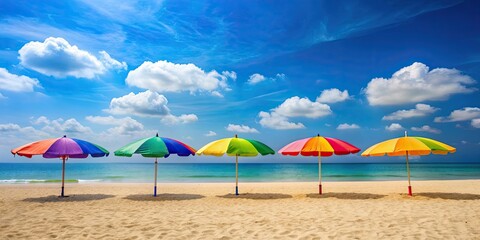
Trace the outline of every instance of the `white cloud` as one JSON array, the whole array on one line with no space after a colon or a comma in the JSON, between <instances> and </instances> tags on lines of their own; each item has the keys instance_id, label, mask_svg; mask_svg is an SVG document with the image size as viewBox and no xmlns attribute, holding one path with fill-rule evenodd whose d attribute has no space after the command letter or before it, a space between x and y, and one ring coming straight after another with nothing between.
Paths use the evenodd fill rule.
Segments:
<instances>
[{"instance_id":1,"label":"white cloud","mask_svg":"<svg viewBox=\"0 0 480 240\"><path fill-rule=\"evenodd\" d=\"M403 68L394 73L391 78L374 78L368 84L365 90L366 95L370 105L397 105L411 103L416 103L424 101L446 100L453 94L476 92L476 88L469 88L465 85L476 83L471 77L464 75L459 71L455 69L441 68L437 68L429 71L429 67L422 63L416 62L411 65Z\"/></svg>"},{"instance_id":2,"label":"white cloud","mask_svg":"<svg viewBox=\"0 0 480 240\"><path fill-rule=\"evenodd\" d=\"M259 123L264 127L280 130L301 129L306 127L301 123L297 123L289 122L287 117L280 115L279 114L275 112L271 112L271 113L261 111L259 114L260 119Z\"/></svg>"},{"instance_id":3,"label":"white cloud","mask_svg":"<svg viewBox=\"0 0 480 240\"><path fill-rule=\"evenodd\" d=\"M476 118L480 118L480 108L476 107L465 107L462 109L460 109L452 111L449 116L445 117L437 117L433 120L436 122L450 122L465 121L470 120Z\"/></svg>"},{"instance_id":4,"label":"white cloud","mask_svg":"<svg viewBox=\"0 0 480 240\"><path fill-rule=\"evenodd\" d=\"M389 125L384 128L388 131L397 131L405 129L399 124L397 123L393 123Z\"/></svg>"},{"instance_id":5,"label":"white cloud","mask_svg":"<svg viewBox=\"0 0 480 240\"><path fill-rule=\"evenodd\" d=\"M411 130L416 131L422 132L426 132L438 134L442 132L441 131L437 129L431 127L427 125L425 125L419 128L420 127L412 127Z\"/></svg>"},{"instance_id":6,"label":"white cloud","mask_svg":"<svg viewBox=\"0 0 480 240\"><path fill-rule=\"evenodd\" d=\"M286 99L281 105L280 105L269 112L265 112L261 111L259 114L260 120L260 124L264 127L280 130L296 129L305 128L305 126L301 123L294 123L289 121L289 118L294 117L302 117L313 118L313 119L329 115L332 113L330 107L326 104L311 101L307 98L300 98L297 96Z\"/></svg>"},{"instance_id":7,"label":"white cloud","mask_svg":"<svg viewBox=\"0 0 480 240\"><path fill-rule=\"evenodd\" d=\"M109 109L106 111L112 114L131 114L141 116L165 116L170 113L170 109L167 107L168 101L165 96L161 95L155 92L148 90L147 91L136 94L132 92L127 95L117 98L113 98L110 103Z\"/></svg>"},{"instance_id":8,"label":"white cloud","mask_svg":"<svg viewBox=\"0 0 480 240\"><path fill-rule=\"evenodd\" d=\"M30 126L26 127L21 127L20 125L12 123L8 123L4 124L0 124L0 138L3 145L13 145L17 146L18 144L22 144L26 141L30 140L31 141L36 141L43 138L50 137L50 135L42 131L36 129Z\"/></svg>"},{"instance_id":9,"label":"white cloud","mask_svg":"<svg viewBox=\"0 0 480 240\"><path fill-rule=\"evenodd\" d=\"M0 93L0 100L5 99L7 99L7 97L6 97Z\"/></svg>"},{"instance_id":10,"label":"white cloud","mask_svg":"<svg viewBox=\"0 0 480 240\"><path fill-rule=\"evenodd\" d=\"M333 112L328 105L317 102L313 102L306 98L300 98L297 96L286 99L280 106L272 110L280 115L287 117L298 117L317 118L329 115Z\"/></svg>"},{"instance_id":11,"label":"white cloud","mask_svg":"<svg viewBox=\"0 0 480 240\"><path fill-rule=\"evenodd\" d=\"M360 127L356 124L352 124L342 123L344 124L339 124L337 128L339 130L355 129L359 129Z\"/></svg>"},{"instance_id":12,"label":"white cloud","mask_svg":"<svg viewBox=\"0 0 480 240\"><path fill-rule=\"evenodd\" d=\"M0 68L0 89L15 92L32 92L34 91L34 87L41 87L39 82L37 79L28 77L23 75L19 76L8 72L8 70L4 68Z\"/></svg>"},{"instance_id":13,"label":"white cloud","mask_svg":"<svg viewBox=\"0 0 480 240\"><path fill-rule=\"evenodd\" d=\"M474 128L480 128L480 118L476 118L478 119L472 119L471 124Z\"/></svg>"},{"instance_id":14,"label":"white cloud","mask_svg":"<svg viewBox=\"0 0 480 240\"><path fill-rule=\"evenodd\" d=\"M247 81L248 84L253 85L257 84L264 81L268 80L272 81L283 80L286 78L285 74L281 73L277 73L274 77L268 77L268 78L263 75L258 73L255 73L251 75Z\"/></svg>"},{"instance_id":15,"label":"white cloud","mask_svg":"<svg viewBox=\"0 0 480 240\"><path fill-rule=\"evenodd\" d=\"M216 132L210 131L204 135L208 137L215 136L218 134Z\"/></svg>"},{"instance_id":16,"label":"white cloud","mask_svg":"<svg viewBox=\"0 0 480 240\"><path fill-rule=\"evenodd\" d=\"M233 80L234 81L236 81L237 77L237 76L236 72L232 71L222 71L222 75Z\"/></svg>"},{"instance_id":17,"label":"white cloud","mask_svg":"<svg viewBox=\"0 0 480 240\"><path fill-rule=\"evenodd\" d=\"M301 123L297 123L289 122L287 117L280 115L279 114L275 112L271 112L271 113L261 111L259 114L260 119L259 123L264 127L280 130L299 129L305 128L305 126Z\"/></svg>"},{"instance_id":18,"label":"white cloud","mask_svg":"<svg viewBox=\"0 0 480 240\"><path fill-rule=\"evenodd\" d=\"M185 114L178 116L172 115L167 105L168 101L165 96L148 90L137 94L132 93L118 98L114 98L111 100L109 109L105 109L106 112L117 115L125 115L130 114L147 117L160 117L164 123L169 124L190 123L198 120L198 117L194 114Z\"/></svg>"},{"instance_id":19,"label":"white cloud","mask_svg":"<svg viewBox=\"0 0 480 240\"><path fill-rule=\"evenodd\" d=\"M107 132L112 134L129 135L136 134L140 132L144 131L144 125L139 122L129 117L121 118L116 118L112 116L105 116L107 117L99 116L86 116L86 120L93 123L103 125L110 125L115 127L108 129Z\"/></svg>"},{"instance_id":20,"label":"white cloud","mask_svg":"<svg viewBox=\"0 0 480 240\"><path fill-rule=\"evenodd\" d=\"M258 73L253 73L255 74L252 74L249 78L247 82L252 85L254 85L261 82L266 80L265 76L262 75Z\"/></svg>"},{"instance_id":21,"label":"white cloud","mask_svg":"<svg viewBox=\"0 0 480 240\"><path fill-rule=\"evenodd\" d=\"M21 129L21 127L17 124L7 123L9 124L0 124L0 132L17 131Z\"/></svg>"},{"instance_id":22,"label":"white cloud","mask_svg":"<svg viewBox=\"0 0 480 240\"><path fill-rule=\"evenodd\" d=\"M461 143L463 144L467 144L468 142L464 140L462 140Z\"/></svg>"},{"instance_id":23,"label":"white cloud","mask_svg":"<svg viewBox=\"0 0 480 240\"><path fill-rule=\"evenodd\" d=\"M74 118L72 118L65 120L61 118L54 120L50 120L44 116L42 116L37 119L33 119L32 124L43 125L42 131L59 135L68 134L81 134L92 133L92 130L88 127L84 126L80 123Z\"/></svg>"},{"instance_id":24,"label":"white cloud","mask_svg":"<svg viewBox=\"0 0 480 240\"><path fill-rule=\"evenodd\" d=\"M426 104L415 104L415 109L405 110L399 110L388 115L383 117L382 120L401 120L406 118L419 117L428 115L433 113L439 110L439 109Z\"/></svg>"},{"instance_id":25,"label":"white cloud","mask_svg":"<svg viewBox=\"0 0 480 240\"><path fill-rule=\"evenodd\" d=\"M43 124L47 125L50 124L50 120L48 118L44 116L40 116L39 118L33 120L32 123L36 125Z\"/></svg>"},{"instance_id":26,"label":"white cloud","mask_svg":"<svg viewBox=\"0 0 480 240\"><path fill-rule=\"evenodd\" d=\"M230 79L236 78L236 73L225 71L221 74L214 70L209 72L206 72L200 68L193 64L177 64L166 61L159 61L155 63L147 61L135 69L129 72L125 81L128 85L159 92L180 92L187 91L191 93L200 92L204 91L209 92L218 91L218 89L225 89L228 87L227 83L227 79L232 78ZM219 94L212 94L215 96Z\"/></svg>"},{"instance_id":27,"label":"white cloud","mask_svg":"<svg viewBox=\"0 0 480 240\"><path fill-rule=\"evenodd\" d=\"M219 93L221 92L216 91L212 91L211 94L213 96L219 97L222 98L224 97L223 94Z\"/></svg>"},{"instance_id":28,"label":"white cloud","mask_svg":"<svg viewBox=\"0 0 480 240\"><path fill-rule=\"evenodd\" d=\"M259 133L258 130L255 129L245 125L241 125L229 124L226 128L226 130L233 132L244 133Z\"/></svg>"},{"instance_id":29,"label":"white cloud","mask_svg":"<svg viewBox=\"0 0 480 240\"><path fill-rule=\"evenodd\" d=\"M112 58L111 57L106 51L101 51L99 52L100 56L100 60L104 65L107 69L120 69L127 70L127 64L124 62L119 62L119 61Z\"/></svg>"},{"instance_id":30,"label":"white cloud","mask_svg":"<svg viewBox=\"0 0 480 240\"><path fill-rule=\"evenodd\" d=\"M350 97L348 92L347 90L341 91L339 89L333 88L331 89L327 89L322 91L319 97L317 97L316 102L325 103L332 103L341 102L346 100Z\"/></svg>"},{"instance_id":31,"label":"white cloud","mask_svg":"<svg viewBox=\"0 0 480 240\"><path fill-rule=\"evenodd\" d=\"M60 78L71 76L78 78L84 78L91 79L98 75L104 74L108 69L126 69L126 63L121 63L111 57L104 51L99 52L100 60L89 52L79 49L76 45L71 46L69 42L62 38L49 37L43 42L32 41L24 45L19 51L20 64L27 68L31 69L48 76L52 76Z\"/></svg>"},{"instance_id":32,"label":"white cloud","mask_svg":"<svg viewBox=\"0 0 480 240\"><path fill-rule=\"evenodd\" d=\"M278 80L276 79L280 80L284 80L286 78L285 74L281 73L277 73L275 76L275 80Z\"/></svg>"},{"instance_id":33,"label":"white cloud","mask_svg":"<svg viewBox=\"0 0 480 240\"><path fill-rule=\"evenodd\" d=\"M183 114L179 116L175 116L170 114L162 118L162 122L169 125L181 124L185 124L194 122L198 121L198 117L194 114Z\"/></svg>"}]
</instances>

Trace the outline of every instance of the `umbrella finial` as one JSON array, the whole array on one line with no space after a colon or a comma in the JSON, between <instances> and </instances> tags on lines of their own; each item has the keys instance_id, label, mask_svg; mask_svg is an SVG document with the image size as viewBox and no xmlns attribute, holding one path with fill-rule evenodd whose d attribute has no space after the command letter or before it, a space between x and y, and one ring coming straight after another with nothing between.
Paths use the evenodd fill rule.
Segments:
<instances>
[{"instance_id":1,"label":"umbrella finial","mask_svg":"<svg viewBox=\"0 0 480 240\"><path fill-rule=\"evenodd\" d=\"M320 137L320 134L317 134L317 137Z\"/></svg>"},{"instance_id":2,"label":"umbrella finial","mask_svg":"<svg viewBox=\"0 0 480 240\"><path fill-rule=\"evenodd\" d=\"M156 137L159 137L158 133L156 133Z\"/></svg>"},{"instance_id":3,"label":"umbrella finial","mask_svg":"<svg viewBox=\"0 0 480 240\"><path fill-rule=\"evenodd\" d=\"M235 134L235 138L238 138L237 134Z\"/></svg>"},{"instance_id":4,"label":"umbrella finial","mask_svg":"<svg viewBox=\"0 0 480 240\"><path fill-rule=\"evenodd\" d=\"M66 138L66 135L62 136L65 138Z\"/></svg>"}]
</instances>

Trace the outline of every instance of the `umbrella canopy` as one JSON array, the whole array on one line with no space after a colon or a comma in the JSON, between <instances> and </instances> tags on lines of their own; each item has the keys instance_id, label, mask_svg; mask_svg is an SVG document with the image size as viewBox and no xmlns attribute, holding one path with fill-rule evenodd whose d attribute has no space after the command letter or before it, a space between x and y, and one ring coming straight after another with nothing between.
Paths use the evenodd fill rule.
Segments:
<instances>
[{"instance_id":1,"label":"umbrella canopy","mask_svg":"<svg viewBox=\"0 0 480 240\"><path fill-rule=\"evenodd\" d=\"M278 151L283 155L287 155L294 156L300 155L305 156L318 156L319 172L319 194L322 194L322 190L321 163L321 156L325 157L334 155L344 155L356 153L360 151L360 149L349 143L338 139L320 136L319 133L316 137L301 139L288 144Z\"/></svg>"},{"instance_id":2,"label":"umbrella canopy","mask_svg":"<svg viewBox=\"0 0 480 240\"><path fill-rule=\"evenodd\" d=\"M130 157L134 154L139 154L144 157L151 158L155 158L155 175L154 192L154 196L157 196L157 182L158 158L166 158L173 154L180 156L184 156L195 155L195 149L194 149L186 144L177 140L169 138L159 137L157 132L155 137L148 138L144 138L131 143L119 149L114 152L115 156L119 156Z\"/></svg>"},{"instance_id":3,"label":"umbrella canopy","mask_svg":"<svg viewBox=\"0 0 480 240\"><path fill-rule=\"evenodd\" d=\"M417 156L422 155L436 154L440 154L444 155L449 153L453 153L457 150L455 148L444 143L428 138L411 136L407 136L407 132L405 132L405 136L403 137L387 140L376 144L370 147L361 154L363 156L382 156L386 155L391 156L406 156L406 160L408 179L408 194L412 197L412 191L410 181L410 171L408 157L409 155L413 155Z\"/></svg>"},{"instance_id":4,"label":"umbrella canopy","mask_svg":"<svg viewBox=\"0 0 480 240\"><path fill-rule=\"evenodd\" d=\"M200 149L196 153L199 155L210 155L219 157L225 154L236 157L236 188L235 192L238 196L238 156L253 157L259 154L264 155L275 154L274 150L269 147L265 144L261 142L255 140L240 138L238 138L236 134L234 138L226 138L214 141L207 144Z\"/></svg>"},{"instance_id":5,"label":"umbrella canopy","mask_svg":"<svg viewBox=\"0 0 480 240\"><path fill-rule=\"evenodd\" d=\"M63 162L62 173L62 186L61 197L64 197L64 187L65 165L65 161L69 158L85 158L89 155L93 157L99 157L108 156L109 152L104 148L98 145L82 140L64 136L60 138L47 139L27 144L11 150L11 153L15 155L24 156L30 158L34 155L41 155L45 158L61 158Z\"/></svg>"}]
</instances>

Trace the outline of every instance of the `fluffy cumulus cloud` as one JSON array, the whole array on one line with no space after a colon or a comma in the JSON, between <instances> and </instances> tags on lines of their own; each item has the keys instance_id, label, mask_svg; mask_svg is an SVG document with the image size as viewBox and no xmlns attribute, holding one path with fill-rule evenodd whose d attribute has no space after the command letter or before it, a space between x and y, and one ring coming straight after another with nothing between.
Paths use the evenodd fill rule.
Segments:
<instances>
[{"instance_id":1,"label":"fluffy cumulus cloud","mask_svg":"<svg viewBox=\"0 0 480 240\"><path fill-rule=\"evenodd\" d=\"M139 122L129 117L121 118L116 118L112 116L87 116L86 119L88 121L96 124L114 126L106 131L112 134L128 135L137 134L140 132L144 131L144 125Z\"/></svg>"},{"instance_id":2,"label":"fluffy cumulus cloud","mask_svg":"<svg viewBox=\"0 0 480 240\"><path fill-rule=\"evenodd\" d=\"M374 78L368 84L365 90L366 96L370 105L398 105L410 103L416 103L424 101L445 100L449 98L452 94L469 93L477 90L466 86L476 83L470 76L464 75L459 71L455 69L441 68L437 68L430 71L428 66L422 63L416 62L411 65L403 68L394 73L391 78Z\"/></svg>"},{"instance_id":3,"label":"fluffy cumulus cloud","mask_svg":"<svg viewBox=\"0 0 480 240\"><path fill-rule=\"evenodd\" d=\"M113 98L110 103L110 107L106 111L106 112L117 115L124 115L131 114L139 116L154 117L160 117L164 123L169 124L189 123L197 121L198 117L194 114L185 114L178 116L172 115L170 110L167 105L168 101L164 95L148 90L137 94L132 93L118 98Z\"/></svg>"},{"instance_id":4,"label":"fluffy cumulus cloud","mask_svg":"<svg viewBox=\"0 0 480 240\"><path fill-rule=\"evenodd\" d=\"M400 110L383 117L382 120L401 120L406 118L419 117L425 116L433 113L439 110L439 109L426 104L416 104L414 109L404 110Z\"/></svg>"},{"instance_id":5,"label":"fluffy cumulus cloud","mask_svg":"<svg viewBox=\"0 0 480 240\"><path fill-rule=\"evenodd\" d=\"M252 74L249 78L247 82L252 85L254 85L261 82L266 80L265 76L262 75L258 73L254 73L256 74Z\"/></svg>"},{"instance_id":6,"label":"fluffy cumulus cloud","mask_svg":"<svg viewBox=\"0 0 480 240\"><path fill-rule=\"evenodd\" d=\"M35 141L43 138L52 137L51 135L43 131L38 130L31 126L23 127L17 124L13 123L6 123L4 124L0 124L0 138L1 142L5 145L10 144L8 145L16 146L19 144L25 143L27 141Z\"/></svg>"},{"instance_id":7,"label":"fluffy cumulus cloud","mask_svg":"<svg viewBox=\"0 0 480 240\"><path fill-rule=\"evenodd\" d=\"M147 91L136 94L132 92L127 95L117 98L113 98L110 103L110 108L106 111L113 114L123 115L130 114L141 116L165 116L169 114L170 110L167 106L168 101L165 96L161 95L155 92L148 90Z\"/></svg>"},{"instance_id":8,"label":"fluffy cumulus cloud","mask_svg":"<svg viewBox=\"0 0 480 240\"><path fill-rule=\"evenodd\" d=\"M333 88L331 89L327 89L322 91L319 97L317 97L316 101L322 103L332 103L341 102L346 100L350 97L348 92L347 90L341 91L339 89Z\"/></svg>"},{"instance_id":9,"label":"fluffy cumulus cloud","mask_svg":"<svg viewBox=\"0 0 480 240\"><path fill-rule=\"evenodd\" d=\"M71 76L78 78L84 78L91 79L106 72L111 69L127 69L126 62L120 62L114 59L105 51L101 51L98 58L92 54L75 46L70 44L66 39L50 37L41 42L33 41L26 44L19 50L19 54L20 64L27 68L34 70L45 75L60 78Z\"/></svg>"},{"instance_id":10,"label":"fluffy cumulus cloud","mask_svg":"<svg viewBox=\"0 0 480 240\"><path fill-rule=\"evenodd\" d=\"M260 120L260 124L264 127L281 130L306 128L302 123L294 123L289 121L289 118L296 117L304 117L313 119L325 116L332 114L330 107L326 104L311 101L307 98L301 98L297 96L286 99L281 105L280 105L269 112L265 112L263 111L259 113Z\"/></svg>"},{"instance_id":11,"label":"fluffy cumulus cloud","mask_svg":"<svg viewBox=\"0 0 480 240\"><path fill-rule=\"evenodd\" d=\"M275 112L283 116L288 117L298 117L317 118L329 115L332 113L330 106L317 102L313 102L306 98L300 98L297 96L286 99L286 100L279 106L273 110Z\"/></svg>"},{"instance_id":12,"label":"fluffy cumulus cloud","mask_svg":"<svg viewBox=\"0 0 480 240\"><path fill-rule=\"evenodd\" d=\"M177 64L166 61L151 62L147 61L135 69L129 72L126 81L127 85L158 92L180 92L187 91L191 93L200 92L207 92L211 93L217 91L213 95L218 96L219 94L218 90L223 89L227 89L227 79L236 79L236 73L226 71L219 73L214 70L207 72L193 64Z\"/></svg>"},{"instance_id":13,"label":"fluffy cumulus cloud","mask_svg":"<svg viewBox=\"0 0 480 240\"><path fill-rule=\"evenodd\" d=\"M399 124L397 123L393 123L389 125L384 128L388 131L397 131L405 129Z\"/></svg>"},{"instance_id":14,"label":"fluffy cumulus cloud","mask_svg":"<svg viewBox=\"0 0 480 240\"><path fill-rule=\"evenodd\" d=\"M442 132L438 129L433 128L427 125L425 125L421 127L412 127L411 130L421 132L427 132L437 134L441 133Z\"/></svg>"},{"instance_id":15,"label":"fluffy cumulus cloud","mask_svg":"<svg viewBox=\"0 0 480 240\"><path fill-rule=\"evenodd\" d=\"M251 75L247 81L248 84L253 85L263 82L267 80L274 81L280 80L284 80L286 76L282 73L277 73L275 76L271 77L265 77L264 75L257 73L255 73Z\"/></svg>"},{"instance_id":16,"label":"fluffy cumulus cloud","mask_svg":"<svg viewBox=\"0 0 480 240\"><path fill-rule=\"evenodd\" d=\"M208 137L216 136L218 134L216 132L210 131L204 135Z\"/></svg>"},{"instance_id":17,"label":"fluffy cumulus cloud","mask_svg":"<svg viewBox=\"0 0 480 240\"><path fill-rule=\"evenodd\" d=\"M37 79L28 77L23 75L19 76L8 72L8 70L4 68L0 68L0 89L15 92L33 92L35 87L39 88L40 87L41 87L39 82Z\"/></svg>"},{"instance_id":18,"label":"fluffy cumulus cloud","mask_svg":"<svg viewBox=\"0 0 480 240\"><path fill-rule=\"evenodd\" d=\"M352 124L342 123L344 124L339 124L337 127L338 130L342 130L355 129L359 129L360 127L360 126L356 124Z\"/></svg>"},{"instance_id":19,"label":"fluffy cumulus cloud","mask_svg":"<svg viewBox=\"0 0 480 240\"><path fill-rule=\"evenodd\" d=\"M299 129L305 128L305 127L302 123L298 123L290 122L287 117L277 114L279 113L273 112L270 113L262 111L259 114L260 119L259 123L264 127L274 129L280 130Z\"/></svg>"},{"instance_id":20,"label":"fluffy cumulus cloud","mask_svg":"<svg viewBox=\"0 0 480 240\"><path fill-rule=\"evenodd\" d=\"M229 124L226 128L226 130L233 132L242 133L259 133L259 131L257 129L249 127L250 126L243 125Z\"/></svg>"},{"instance_id":21,"label":"fluffy cumulus cloud","mask_svg":"<svg viewBox=\"0 0 480 240\"><path fill-rule=\"evenodd\" d=\"M449 116L445 117L437 117L433 120L436 122L454 122L471 120L476 118L480 118L480 108L476 107L465 107L465 108L452 111Z\"/></svg>"},{"instance_id":22,"label":"fluffy cumulus cloud","mask_svg":"<svg viewBox=\"0 0 480 240\"><path fill-rule=\"evenodd\" d=\"M74 118L72 118L65 120L60 118L53 120L49 120L46 116L42 116L33 120L32 123L39 125L43 125L42 131L54 134L62 135L63 134L83 134L92 133L92 130L90 128L83 125Z\"/></svg>"},{"instance_id":23,"label":"fluffy cumulus cloud","mask_svg":"<svg viewBox=\"0 0 480 240\"><path fill-rule=\"evenodd\" d=\"M181 124L185 124L194 122L198 121L198 117L194 114L183 114L179 116L175 116L170 114L162 118L162 122L169 125Z\"/></svg>"}]
</instances>

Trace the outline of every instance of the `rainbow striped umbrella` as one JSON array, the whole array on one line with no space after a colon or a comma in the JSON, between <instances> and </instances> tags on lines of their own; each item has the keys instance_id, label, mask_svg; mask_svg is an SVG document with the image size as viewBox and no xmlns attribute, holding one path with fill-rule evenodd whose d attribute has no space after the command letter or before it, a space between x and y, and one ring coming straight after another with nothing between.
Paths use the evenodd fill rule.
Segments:
<instances>
[{"instance_id":1,"label":"rainbow striped umbrella","mask_svg":"<svg viewBox=\"0 0 480 240\"><path fill-rule=\"evenodd\" d=\"M316 137L308 138L303 139L295 141L285 146L278 151L283 155L287 155L294 156L300 155L305 156L318 156L319 186L319 194L322 194L322 186L321 163L321 156L325 157L334 155L344 155L356 153L360 151L360 149L347 142L338 139L326 137L323 137L318 134Z\"/></svg>"},{"instance_id":2,"label":"rainbow striped umbrella","mask_svg":"<svg viewBox=\"0 0 480 240\"><path fill-rule=\"evenodd\" d=\"M199 155L210 155L219 157L225 154L236 157L236 185L235 194L238 195L238 157L240 156L251 157L259 155L257 154L266 155L271 154L275 154L274 150L269 147L263 143L258 141L249 139L238 138L236 134L234 138L226 138L214 141L207 144L200 149L196 153Z\"/></svg>"},{"instance_id":3,"label":"rainbow striped umbrella","mask_svg":"<svg viewBox=\"0 0 480 240\"><path fill-rule=\"evenodd\" d=\"M408 194L412 197L412 190L410 182L410 172L408 155L419 155L440 154L444 155L450 153L454 153L456 149L448 145L438 141L432 139L420 137L408 137L405 130L405 136L403 137L392 139L382 142L376 144L370 147L361 154L363 156L382 156L386 155L391 156L406 156L406 160L408 179Z\"/></svg>"},{"instance_id":4,"label":"rainbow striped umbrella","mask_svg":"<svg viewBox=\"0 0 480 240\"><path fill-rule=\"evenodd\" d=\"M63 136L62 138L48 139L30 143L11 150L11 153L15 155L24 156L30 158L34 155L41 155L45 158L61 158L63 162L62 169L62 184L61 197L65 197L64 193L65 163L68 158L85 158L89 155L93 157L99 157L108 156L109 152L101 146L79 139L69 138Z\"/></svg>"},{"instance_id":5,"label":"rainbow striped umbrella","mask_svg":"<svg viewBox=\"0 0 480 240\"><path fill-rule=\"evenodd\" d=\"M195 155L195 149L194 149L186 144L177 140L169 138L159 137L157 132L155 137L141 139L126 145L119 149L114 152L115 156L119 156L130 157L134 154L139 154L144 157L151 158L155 158L155 165L154 196L157 196L157 180L158 158L166 158L173 154L180 156L184 156Z\"/></svg>"}]
</instances>

